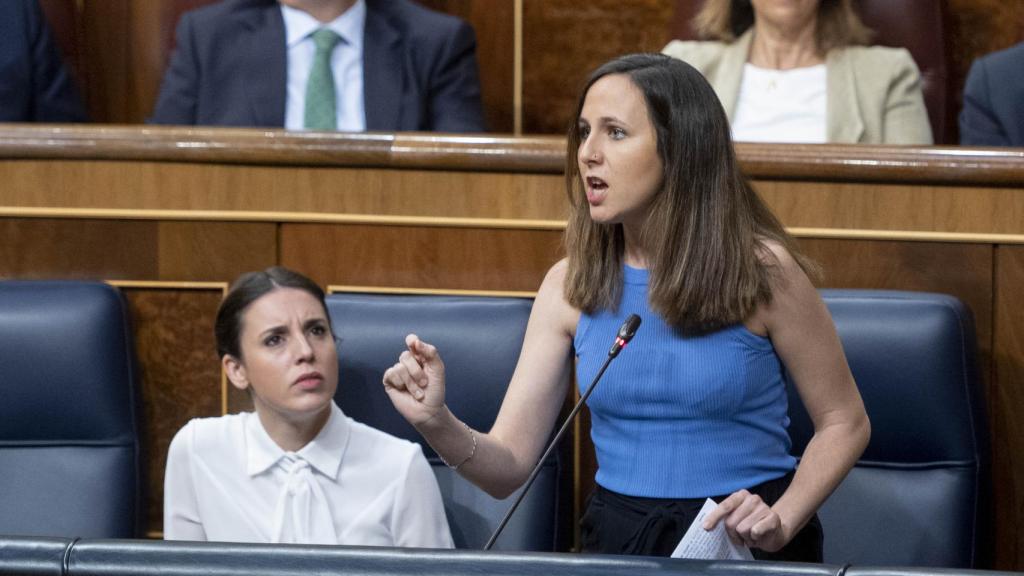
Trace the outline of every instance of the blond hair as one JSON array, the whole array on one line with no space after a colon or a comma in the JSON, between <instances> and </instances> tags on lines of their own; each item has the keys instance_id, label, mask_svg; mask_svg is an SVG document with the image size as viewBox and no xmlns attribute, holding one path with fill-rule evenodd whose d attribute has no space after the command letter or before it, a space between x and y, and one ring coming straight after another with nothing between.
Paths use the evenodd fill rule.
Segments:
<instances>
[{"instance_id":1,"label":"blond hair","mask_svg":"<svg viewBox=\"0 0 1024 576\"><path fill-rule=\"evenodd\" d=\"M854 10L851 0L821 0L818 7L817 22L815 36L818 51L823 55L832 49L852 45L866 45L870 43L873 33L863 22ZM754 23L754 10L750 0L706 0L694 19L694 28L700 38L732 42L748 30Z\"/></svg>"}]
</instances>

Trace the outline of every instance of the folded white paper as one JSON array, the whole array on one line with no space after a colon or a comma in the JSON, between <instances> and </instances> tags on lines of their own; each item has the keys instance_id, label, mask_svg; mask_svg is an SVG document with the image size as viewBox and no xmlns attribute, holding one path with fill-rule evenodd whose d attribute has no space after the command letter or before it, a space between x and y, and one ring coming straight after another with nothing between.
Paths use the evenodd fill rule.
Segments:
<instances>
[{"instance_id":1,"label":"folded white paper","mask_svg":"<svg viewBox=\"0 0 1024 576\"><path fill-rule=\"evenodd\" d=\"M672 558L682 558L716 560L753 560L750 550L746 546L734 544L729 538L723 522L719 522L714 529L707 531L703 528L703 519L718 506L713 500L707 499L697 516L672 554Z\"/></svg>"}]
</instances>

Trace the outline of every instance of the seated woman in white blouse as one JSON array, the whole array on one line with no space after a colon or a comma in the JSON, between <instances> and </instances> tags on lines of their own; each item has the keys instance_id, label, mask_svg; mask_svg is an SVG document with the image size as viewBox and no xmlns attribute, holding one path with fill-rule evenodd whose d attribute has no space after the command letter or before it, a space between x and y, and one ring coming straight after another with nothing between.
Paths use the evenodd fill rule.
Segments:
<instances>
[{"instance_id":1,"label":"seated woman in white blouse","mask_svg":"<svg viewBox=\"0 0 1024 576\"><path fill-rule=\"evenodd\" d=\"M763 142L930 144L934 141L921 89L920 73L907 49L866 46L871 34L854 12L851 0L706 0L694 21L699 34L710 41L672 41L662 50L665 54L682 59L703 73L715 90L729 116L734 140Z\"/></svg>"},{"instance_id":2,"label":"seated woman in white blouse","mask_svg":"<svg viewBox=\"0 0 1024 576\"><path fill-rule=\"evenodd\" d=\"M347 418L333 401L338 382L338 356L322 290L308 278L280 267L243 275L235 282L218 310L215 329L217 349L230 382L237 388L250 391L256 412L192 420L177 433L170 446L165 477L164 538L174 540L428 547L453 547L438 485L420 447Z\"/></svg>"}]
</instances>

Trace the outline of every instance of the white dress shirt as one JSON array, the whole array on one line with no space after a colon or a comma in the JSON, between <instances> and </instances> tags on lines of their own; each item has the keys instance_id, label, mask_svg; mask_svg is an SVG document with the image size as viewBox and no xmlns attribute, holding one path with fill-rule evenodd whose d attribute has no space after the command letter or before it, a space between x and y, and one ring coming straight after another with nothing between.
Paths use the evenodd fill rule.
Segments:
<instances>
[{"instance_id":1,"label":"white dress shirt","mask_svg":"<svg viewBox=\"0 0 1024 576\"><path fill-rule=\"evenodd\" d=\"M824 64L785 70L776 70L757 67L748 63L744 67L732 128L734 141L761 142L826 143L827 125L826 117L827 91L827 72Z\"/></svg>"},{"instance_id":2,"label":"white dress shirt","mask_svg":"<svg viewBox=\"0 0 1024 576\"><path fill-rule=\"evenodd\" d=\"M164 512L164 539L234 542L331 544L449 548L453 546L438 485L419 445L389 435L348 418L333 402L329 419L317 437L297 452L285 452L268 436L255 412L192 420L177 433L170 446L165 475Z\"/></svg>"},{"instance_id":3,"label":"white dress shirt","mask_svg":"<svg viewBox=\"0 0 1024 576\"><path fill-rule=\"evenodd\" d=\"M365 0L357 0L348 10L331 22L323 24L306 12L281 4L281 8L286 34L287 58L287 79L285 129L299 130L304 128L304 117L306 89L316 50L311 34L321 28L327 28L338 34L342 39L332 52L331 63L335 85L337 101L336 106L338 131L365 131L366 127L363 82L363 51L366 10Z\"/></svg>"}]
</instances>

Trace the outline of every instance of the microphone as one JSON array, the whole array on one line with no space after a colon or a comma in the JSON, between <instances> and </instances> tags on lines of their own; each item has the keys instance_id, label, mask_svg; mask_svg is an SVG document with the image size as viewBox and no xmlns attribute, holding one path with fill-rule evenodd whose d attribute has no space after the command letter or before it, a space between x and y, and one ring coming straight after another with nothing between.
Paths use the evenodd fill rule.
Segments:
<instances>
[{"instance_id":1,"label":"microphone","mask_svg":"<svg viewBox=\"0 0 1024 576\"><path fill-rule=\"evenodd\" d=\"M631 314L622 325L603 365L572 410L559 430L542 455L532 471L515 501L509 509L482 550L490 550L540 472L542 466L569 427L611 362L631 340L634 336L641 323L641 318L635 314Z\"/></svg>"},{"instance_id":2,"label":"microphone","mask_svg":"<svg viewBox=\"0 0 1024 576\"><path fill-rule=\"evenodd\" d=\"M610 358L616 357L619 353L634 336L641 323L641 318L635 314L631 314L620 328L615 341L608 353Z\"/></svg>"}]
</instances>

